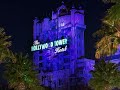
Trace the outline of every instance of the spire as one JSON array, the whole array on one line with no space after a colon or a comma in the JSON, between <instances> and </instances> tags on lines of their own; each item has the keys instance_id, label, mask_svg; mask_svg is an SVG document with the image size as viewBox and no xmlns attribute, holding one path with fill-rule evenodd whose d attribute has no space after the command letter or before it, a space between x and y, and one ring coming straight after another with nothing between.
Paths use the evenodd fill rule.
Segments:
<instances>
[{"instance_id":1,"label":"spire","mask_svg":"<svg viewBox=\"0 0 120 90\"><path fill-rule=\"evenodd\" d=\"M36 21L38 18L39 17L35 17Z\"/></svg>"},{"instance_id":2,"label":"spire","mask_svg":"<svg viewBox=\"0 0 120 90\"><path fill-rule=\"evenodd\" d=\"M64 3L64 1L62 1L62 6Z\"/></svg>"},{"instance_id":3,"label":"spire","mask_svg":"<svg viewBox=\"0 0 120 90\"><path fill-rule=\"evenodd\" d=\"M33 19L34 23L35 23L39 22L38 17L35 17L34 21Z\"/></svg>"},{"instance_id":4,"label":"spire","mask_svg":"<svg viewBox=\"0 0 120 90\"><path fill-rule=\"evenodd\" d=\"M83 6L79 5L79 9L82 9L82 7Z\"/></svg>"},{"instance_id":5,"label":"spire","mask_svg":"<svg viewBox=\"0 0 120 90\"><path fill-rule=\"evenodd\" d=\"M82 9L81 5L80 7L79 5L79 9Z\"/></svg>"},{"instance_id":6,"label":"spire","mask_svg":"<svg viewBox=\"0 0 120 90\"><path fill-rule=\"evenodd\" d=\"M74 3L72 6L72 9L75 9Z\"/></svg>"},{"instance_id":7,"label":"spire","mask_svg":"<svg viewBox=\"0 0 120 90\"><path fill-rule=\"evenodd\" d=\"M63 1L62 0L62 5L57 9L59 10L64 8L65 10L66 8L66 7Z\"/></svg>"}]
</instances>

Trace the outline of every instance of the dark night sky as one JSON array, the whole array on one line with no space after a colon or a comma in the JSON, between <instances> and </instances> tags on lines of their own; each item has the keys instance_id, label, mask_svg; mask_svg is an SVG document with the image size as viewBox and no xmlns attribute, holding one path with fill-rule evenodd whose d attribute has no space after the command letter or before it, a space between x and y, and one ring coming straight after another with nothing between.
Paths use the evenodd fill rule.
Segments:
<instances>
[{"instance_id":1,"label":"dark night sky","mask_svg":"<svg viewBox=\"0 0 120 90\"><path fill-rule=\"evenodd\" d=\"M12 36L11 41L12 39L12 45L11 49L15 52L20 52L29 53L31 57L30 48L31 44L32 46L32 38L33 24L33 20L35 17L39 17L41 19L47 16L50 17L51 11L61 5L61 0L3 0L1 1L0 2L0 26L4 28L7 34ZM94 60L94 53L95 49L94 48L95 40L92 36L93 32L95 32L99 28L101 23L100 19L104 16L105 6L101 1L102 0L62 0L66 3L64 4L71 5L73 2L77 6L79 2L83 7L85 11L85 22L87 26L87 28L85 32L85 54L87 58L93 58ZM76 3L77 1L78 3Z\"/></svg>"}]
</instances>

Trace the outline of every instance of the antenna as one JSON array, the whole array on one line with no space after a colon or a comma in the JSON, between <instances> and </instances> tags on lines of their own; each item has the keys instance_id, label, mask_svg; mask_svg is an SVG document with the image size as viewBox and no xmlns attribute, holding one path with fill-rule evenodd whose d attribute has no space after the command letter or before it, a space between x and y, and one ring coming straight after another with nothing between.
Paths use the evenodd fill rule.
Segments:
<instances>
[{"instance_id":1,"label":"antenna","mask_svg":"<svg viewBox=\"0 0 120 90\"><path fill-rule=\"evenodd\" d=\"M64 4L64 1L62 1L62 4Z\"/></svg>"},{"instance_id":2,"label":"antenna","mask_svg":"<svg viewBox=\"0 0 120 90\"><path fill-rule=\"evenodd\" d=\"M75 9L74 3L72 6L72 9Z\"/></svg>"},{"instance_id":3,"label":"antenna","mask_svg":"<svg viewBox=\"0 0 120 90\"><path fill-rule=\"evenodd\" d=\"M78 7L79 5L79 9L82 9L82 7L79 3Z\"/></svg>"}]
</instances>

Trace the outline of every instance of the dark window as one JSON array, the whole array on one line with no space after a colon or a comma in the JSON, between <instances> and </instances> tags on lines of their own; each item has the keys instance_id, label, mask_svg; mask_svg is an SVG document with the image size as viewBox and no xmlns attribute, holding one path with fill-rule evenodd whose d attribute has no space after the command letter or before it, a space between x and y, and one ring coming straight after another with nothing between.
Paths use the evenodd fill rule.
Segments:
<instances>
[{"instance_id":1,"label":"dark window","mask_svg":"<svg viewBox=\"0 0 120 90\"><path fill-rule=\"evenodd\" d=\"M64 63L67 63L71 60L69 58L64 58Z\"/></svg>"},{"instance_id":2,"label":"dark window","mask_svg":"<svg viewBox=\"0 0 120 90\"><path fill-rule=\"evenodd\" d=\"M64 55L69 55L68 51L66 51L65 50Z\"/></svg>"},{"instance_id":3,"label":"dark window","mask_svg":"<svg viewBox=\"0 0 120 90\"><path fill-rule=\"evenodd\" d=\"M62 80L60 78L59 80L59 86L63 85L62 84Z\"/></svg>"},{"instance_id":4,"label":"dark window","mask_svg":"<svg viewBox=\"0 0 120 90\"><path fill-rule=\"evenodd\" d=\"M61 39L64 39L64 36L62 36Z\"/></svg>"},{"instance_id":5,"label":"dark window","mask_svg":"<svg viewBox=\"0 0 120 90\"><path fill-rule=\"evenodd\" d=\"M42 60L42 56L41 57L40 55L39 60Z\"/></svg>"},{"instance_id":6,"label":"dark window","mask_svg":"<svg viewBox=\"0 0 120 90\"><path fill-rule=\"evenodd\" d=\"M39 70L39 73L41 73L41 70Z\"/></svg>"},{"instance_id":7,"label":"dark window","mask_svg":"<svg viewBox=\"0 0 120 90\"><path fill-rule=\"evenodd\" d=\"M78 35L79 40L81 37L81 35Z\"/></svg>"},{"instance_id":8,"label":"dark window","mask_svg":"<svg viewBox=\"0 0 120 90\"><path fill-rule=\"evenodd\" d=\"M36 36L36 40L39 40L39 36Z\"/></svg>"},{"instance_id":9,"label":"dark window","mask_svg":"<svg viewBox=\"0 0 120 90\"><path fill-rule=\"evenodd\" d=\"M42 83L44 79L44 76L42 76Z\"/></svg>"},{"instance_id":10,"label":"dark window","mask_svg":"<svg viewBox=\"0 0 120 90\"><path fill-rule=\"evenodd\" d=\"M70 46L68 42L67 47L68 49Z\"/></svg>"},{"instance_id":11,"label":"dark window","mask_svg":"<svg viewBox=\"0 0 120 90\"><path fill-rule=\"evenodd\" d=\"M67 42L69 44L71 44L72 40L69 36Z\"/></svg>"},{"instance_id":12,"label":"dark window","mask_svg":"<svg viewBox=\"0 0 120 90\"><path fill-rule=\"evenodd\" d=\"M69 65L65 65L65 69L69 69L71 67Z\"/></svg>"},{"instance_id":13,"label":"dark window","mask_svg":"<svg viewBox=\"0 0 120 90\"><path fill-rule=\"evenodd\" d=\"M43 64L41 63L39 63L39 67L43 67Z\"/></svg>"},{"instance_id":14,"label":"dark window","mask_svg":"<svg viewBox=\"0 0 120 90\"><path fill-rule=\"evenodd\" d=\"M39 51L40 55L43 51L41 50Z\"/></svg>"},{"instance_id":15,"label":"dark window","mask_svg":"<svg viewBox=\"0 0 120 90\"><path fill-rule=\"evenodd\" d=\"M82 73L84 69L84 67L79 67L77 70Z\"/></svg>"},{"instance_id":16,"label":"dark window","mask_svg":"<svg viewBox=\"0 0 120 90\"><path fill-rule=\"evenodd\" d=\"M49 37L46 41L47 42L49 43L50 41Z\"/></svg>"},{"instance_id":17,"label":"dark window","mask_svg":"<svg viewBox=\"0 0 120 90\"><path fill-rule=\"evenodd\" d=\"M61 48L65 48L65 45L62 45Z\"/></svg>"}]
</instances>

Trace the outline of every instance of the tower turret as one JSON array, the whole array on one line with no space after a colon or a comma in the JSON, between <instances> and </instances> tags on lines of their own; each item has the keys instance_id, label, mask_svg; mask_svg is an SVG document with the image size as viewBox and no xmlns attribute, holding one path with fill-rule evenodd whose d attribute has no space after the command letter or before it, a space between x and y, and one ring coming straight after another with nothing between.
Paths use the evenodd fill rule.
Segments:
<instances>
[{"instance_id":1,"label":"tower turret","mask_svg":"<svg viewBox=\"0 0 120 90\"><path fill-rule=\"evenodd\" d=\"M71 23L73 27L75 24L75 14L76 10L73 4L71 11L70 9L71 13Z\"/></svg>"},{"instance_id":2,"label":"tower turret","mask_svg":"<svg viewBox=\"0 0 120 90\"><path fill-rule=\"evenodd\" d=\"M33 28L33 36L34 38L32 39L37 40L39 36L39 30L40 32L39 28L40 30L40 26L38 22L39 22L38 18L36 16L35 19L32 21L34 21Z\"/></svg>"}]
</instances>

